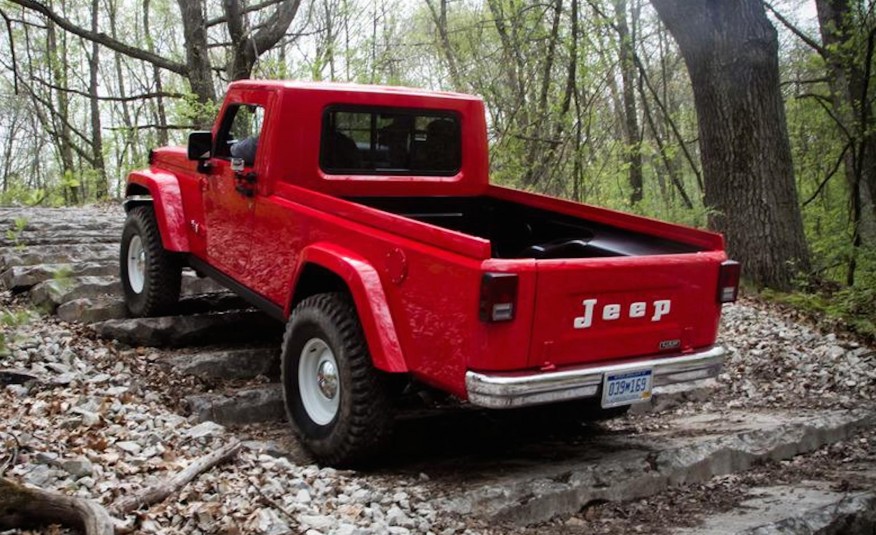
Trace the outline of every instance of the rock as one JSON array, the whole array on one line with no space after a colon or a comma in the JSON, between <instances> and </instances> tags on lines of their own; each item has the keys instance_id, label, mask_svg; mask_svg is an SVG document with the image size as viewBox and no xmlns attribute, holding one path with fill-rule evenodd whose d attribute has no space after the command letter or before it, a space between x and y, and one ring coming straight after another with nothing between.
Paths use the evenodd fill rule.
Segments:
<instances>
[{"instance_id":1,"label":"rock","mask_svg":"<svg viewBox=\"0 0 876 535\"><path fill-rule=\"evenodd\" d=\"M406 515L402 509L395 505L392 505L386 514L386 521L391 526L400 526L408 528L413 527L415 524L413 520Z\"/></svg>"},{"instance_id":2,"label":"rock","mask_svg":"<svg viewBox=\"0 0 876 535\"><path fill-rule=\"evenodd\" d=\"M28 289L44 281L51 280L63 281L71 277L90 276L102 276L117 275L119 267L117 263L84 262L75 264L41 264L26 266L13 266L6 269L0 276L0 282L5 288L15 292L20 292Z\"/></svg>"},{"instance_id":3,"label":"rock","mask_svg":"<svg viewBox=\"0 0 876 535\"><path fill-rule=\"evenodd\" d=\"M127 315L127 310L123 301L117 298L108 297L110 298L84 298L74 299L62 304L57 308L56 313L59 318L65 321L89 324L114 319L125 318Z\"/></svg>"},{"instance_id":4,"label":"rock","mask_svg":"<svg viewBox=\"0 0 876 535\"><path fill-rule=\"evenodd\" d=\"M437 501L436 507L460 514L475 514L489 520L525 524L541 522L556 516L575 512L585 503L597 501L625 501L655 494L670 486L706 481L716 475L742 471L767 460L786 459L847 438L876 423L876 415L865 408L851 411L835 411L812 415L775 412L761 415L742 411L724 414L717 418L710 413L674 419L666 425L679 431L677 440L669 441L666 436L642 434L611 442L611 447L598 457L586 456L576 462L567 460L550 470L504 472L492 481L488 478L475 486L469 484L462 494Z\"/></svg>"},{"instance_id":5,"label":"rock","mask_svg":"<svg viewBox=\"0 0 876 535\"><path fill-rule=\"evenodd\" d=\"M93 465L87 458L81 457L63 461L61 461L60 466L68 473L77 478L81 478L87 476L91 476L93 472Z\"/></svg>"},{"instance_id":6,"label":"rock","mask_svg":"<svg viewBox=\"0 0 876 535\"><path fill-rule=\"evenodd\" d=\"M10 393L17 397L26 397L29 393L29 389L21 385L14 384L5 386L5 390Z\"/></svg>"},{"instance_id":7,"label":"rock","mask_svg":"<svg viewBox=\"0 0 876 535\"><path fill-rule=\"evenodd\" d=\"M227 289L218 283L211 279L206 277L199 277L190 272L184 272L183 276L181 289L182 295L191 296L216 293L226 293Z\"/></svg>"},{"instance_id":8,"label":"rock","mask_svg":"<svg viewBox=\"0 0 876 535\"><path fill-rule=\"evenodd\" d=\"M45 487L52 476L52 472L49 467L43 464L39 464L32 467L31 470L26 473L24 477L25 482L41 488Z\"/></svg>"},{"instance_id":9,"label":"rock","mask_svg":"<svg viewBox=\"0 0 876 535\"><path fill-rule=\"evenodd\" d=\"M242 311L188 316L174 316L117 320L109 320L91 325L93 329L103 338L111 338L132 346L168 346L173 347L225 343L268 338L278 338L282 331L282 324L258 311Z\"/></svg>"},{"instance_id":10,"label":"rock","mask_svg":"<svg viewBox=\"0 0 876 535\"><path fill-rule=\"evenodd\" d=\"M310 493L306 489L302 489L298 491L295 497L295 501L301 504L307 504L311 503L312 499Z\"/></svg>"},{"instance_id":11,"label":"rock","mask_svg":"<svg viewBox=\"0 0 876 535\"><path fill-rule=\"evenodd\" d=\"M129 441L123 441L119 442L116 442L115 445L118 448L128 453L135 455L139 454L142 450L142 446L141 446L135 442Z\"/></svg>"},{"instance_id":12,"label":"rock","mask_svg":"<svg viewBox=\"0 0 876 535\"><path fill-rule=\"evenodd\" d=\"M749 492L752 497L740 503L738 507L706 519L703 525L692 528L675 530L678 535L706 534L711 535L776 535L792 533L873 533L876 526L876 494L869 492L833 492L828 482L807 481L797 487L781 486L753 488Z\"/></svg>"},{"instance_id":13,"label":"rock","mask_svg":"<svg viewBox=\"0 0 876 535\"><path fill-rule=\"evenodd\" d=\"M85 276L81 277L72 277L61 280L48 280L36 285L30 293L31 303L53 314L59 305L75 299L86 298L96 298L111 295L121 295L121 284L118 277L106 277Z\"/></svg>"},{"instance_id":14,"label":"rock","mask_svg":"<svg viewBox=\"0 0 876 535\"><path fill-rule=\"evenodd\" d=\"M228 425L235 425L271 421L279 421L285 418L285 410L281 385L272 384L242 389L229 395L213 394L205 394L190 396L185 399L194 420L200 422L210 420Z\"/></svg>"},{"instance_id":15,"label":"rock","mask_svg":"<svg viewBox=\"0 0 876 535\"><path fill-rule=\"evenodd\" d=\"M40 264L76 264L84 262L95 262L102 263L118 261L119 249L118 244L79 244L30 246L23 248L0 248L0 272L16 266L28 266Z\"/></svg>"},{"instance_id":16,"label":"rock","mask_svg":"<svg viewBox=\"0 0 876 535\"><path fill-rule=\"evenodd\" d=\"M326 532L333 528L336 524L336 520L330 516L324 515L318 515L300 514L297 518L302 527L306 528L310 528Z\"/></svg>"},{"instance_id":17,"label":"rock","mask_svg":"<svg viewBox=\"0 0 876 535\"><path fill-rule=\"evenodd\" d=\"M279 347L239 349L182 355L174 357L170 362L179 373L206 378L239 379L247 379L262 375L273 377L278 377L280 372L279 353Z\"/></svg>"},{"instance_id":18,"label":"rock","mask_svg":"<svg viewBox=\"0 0 876 535\"><path fill-rule=\"evenodd\" d=\"M190 438L202 438L214 436L220 436L225 433L225 428L223 426L211 421L205 421L189 429L183 434Z\"/></svg>"}]
</instances>

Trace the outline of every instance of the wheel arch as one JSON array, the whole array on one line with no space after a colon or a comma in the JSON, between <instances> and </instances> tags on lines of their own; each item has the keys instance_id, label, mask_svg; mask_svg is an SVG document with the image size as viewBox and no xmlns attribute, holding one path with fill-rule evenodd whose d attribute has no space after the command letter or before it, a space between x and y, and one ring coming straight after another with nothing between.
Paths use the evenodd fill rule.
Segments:
<instances>
[{"instance_id":1,"label":"wheel arch","mask_svg":"<svg viewBox=\"0 0 876 535\"><path fill-rule=\"evenodd\" d=\"M285 312L288 317L295 305L310 296L319 293L336 291L348 293L352 298L358 315L374 366L382 371L394 373L403 373L408 371L382 284L377 271L365 259L354 253L331 244L321 243L312 245L304 249L292 285L292 292Z\"/></svg>"},{"instance_id":2,"label":"wheel arch","mask_svg":"<svg viewBox=\"0 0 876 535\"><path fill-rule=\"evenodd\" d=\"M126 189L124 205L126 213L136 206L147 205L152 205L156 217L164 248L174 252L190 252L181 193L177 177L169 173L146 171L136 171L129 175Z\"/></svg>"}]
</instances>

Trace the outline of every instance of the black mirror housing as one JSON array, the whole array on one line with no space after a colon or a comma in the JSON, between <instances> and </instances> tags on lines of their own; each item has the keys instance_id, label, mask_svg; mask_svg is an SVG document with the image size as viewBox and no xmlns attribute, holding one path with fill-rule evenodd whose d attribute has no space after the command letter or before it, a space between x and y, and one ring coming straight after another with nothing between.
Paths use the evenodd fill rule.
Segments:
<instances>
[{"instance_id":1,"label":"black mirror housing","mask_svg":"<svg viewBox=\"0 0 876 535\"><path fill-rule=\"evenodd\" d=\"M195 160L199 161L209 159L211 156L212 147L213 143L212 138L212 133L209 131L196 131L190 133L188 139L188 146L187 155L189 160Z\"/></svg>"}]
</instances>

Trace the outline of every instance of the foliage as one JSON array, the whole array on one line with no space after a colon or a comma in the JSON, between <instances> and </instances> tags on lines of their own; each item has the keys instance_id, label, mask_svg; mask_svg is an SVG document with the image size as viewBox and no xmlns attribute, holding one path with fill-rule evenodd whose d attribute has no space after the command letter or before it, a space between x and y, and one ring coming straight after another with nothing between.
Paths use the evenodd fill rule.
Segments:
<instances>
[{"instance_id":1,"label":"foliage","mask_svg":"<svg viewBox=\"0 0 876 535\"><path fill-rule=\"evenodd\" d=\"M8 343L7 334L12 328L29 323L34 317L34 312L27 310L12 310L4 308L0 310L0 326L4 327L0 332L0 355L5 355L8 351Z\"/></svg>"},{"instance_id":2,"label":"foliage","mask_svg":"<svg viewBox=\"0 0 876 535\"><path fill-rule=\"evenodd\" d=\"M485 99L491 156L491 179L497 183L704 228L713 212L705 205L694 97L683 59L649 2L594 0L427 0L417 1L316 0L301 3L300 11L280 45L260 53L253 73L256 77L394 84L476 93ZM219 103L198 101L186 76L102 47L99 59L99 116L102 121L104 170L94 163L95 136L88 79L90 43L46 23L46 18L11 1L6 9L13 24L0 48L4 57L16 57L0 64L0 204L63 206L96 200L103 174L109 177L109 196L119 196L126 172L145 164L149 147L184 142L187 128L215 115ZM849 181L841 161L846 143L872 132L876 125L856 123L853 103L833 108L831 61L837 61L846 72L867 71L867 39L876 25L872 0L853 4L847 41L815 49L775 17L772 21L780 33L779 59L797 187L814 267L801 278L801 293L786 298L866 326L876 267L870 243L856 248ZM98 19L99 31L183 65L188 59L178 2L162 0L140 3L127 0L108 0ZM209 54L219 95L227 81L227 64L234 55L225 25L216 23L208 28ZM773 2L798 33L819 41L818 21L794 2ZM617 20L627 20L637 63L632 88L623 86ZM641 151L644 200L631 205L630 171L633 148ZM636 144L627 141L623 90L633 90L639 129ZM84 28L91 21L88 3L59 3L65 15ZM256 32L275 11L269 2L266 9L250 16L247 27ZM219 2L204 3L208 20L223 15ZM163 91L167 97L131 98ZM851 267L855 268L854 284L847 284Z\"/></svg>"},{"instance_id":3,"label":"foliage","mask_svg":"<svg viewBox=\"0 0 876 535\"><path fill-rule=\"evenodd\" d=\"M876 341L876 249L866 251L859 282L852 286L842 286L838 284L822 283L818 286L810 284L799 291L791 293L779 293L766 289L761 295L765 298L790 305L819 317L824 315L840 327L857 334L871 341Z\"/></svg>"},{"instance_id":4,"label":"foliage","mask_svg":"<svg viewBox=\"0 0 876 535\"><path fill-rule=\"evenodd\" d=\"M12 227L6 230L6 239L14 244L14 246L19 247L23 246L20 240L21 234L27 226L28 220L23 217L19 217L14 219Z\"/></svg>"}]
</instances>

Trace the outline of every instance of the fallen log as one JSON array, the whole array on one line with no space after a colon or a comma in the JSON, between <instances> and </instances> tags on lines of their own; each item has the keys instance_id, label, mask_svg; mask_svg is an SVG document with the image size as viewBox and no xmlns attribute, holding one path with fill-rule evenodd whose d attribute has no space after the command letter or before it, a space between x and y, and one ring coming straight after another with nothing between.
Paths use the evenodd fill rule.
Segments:
<instances>
[{"instance_id":1,"label":"fallen log","mask_svg":"<svg viewBox=\"0 0 876 535\"><path fill-rule=\"evenodd\" d=\"M0 477L0 529L11 529L53 524L58 524L83 531L87 535L119 535L131 532L131 528L126 526L97 502L82 498L68 496L17 483L4 477ZM233 457L240 449L241 443L236 441L195 460L181 471L161 483L128 498L123 498L111 507L112 513L120 517L133 512L140 508L158 503L177 492L203 472Z\"/></svg>"},{"instance_id":2,"label":"fallen log","mask_svg":"<svg viewBox=\"0 0 876 535\"><path fill-rule=\"evenodd\" d=\"M115 531L113 520L107 511L99 504L90 500L65 495L19 484L4 477L0 479L0 528L7 529L41 525L58 524L78 529L89 535L114 535Z\"/></svg>"}]
</instances>

